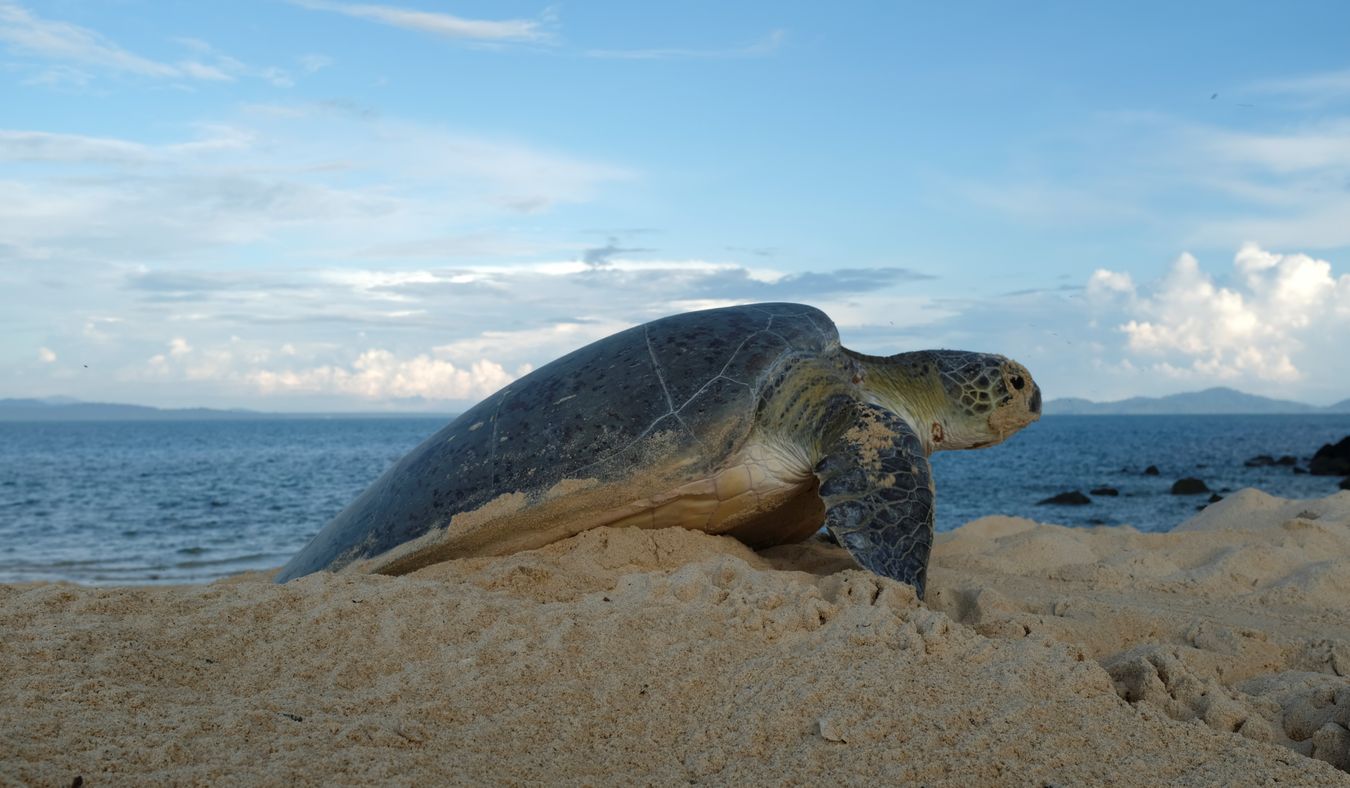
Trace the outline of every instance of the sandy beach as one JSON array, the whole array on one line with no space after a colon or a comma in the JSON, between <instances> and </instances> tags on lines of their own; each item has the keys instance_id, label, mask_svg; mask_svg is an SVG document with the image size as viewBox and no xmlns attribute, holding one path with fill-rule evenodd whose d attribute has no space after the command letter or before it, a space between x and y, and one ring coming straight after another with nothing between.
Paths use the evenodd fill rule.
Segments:
<instances>
[{"instance_id":1,"label":"sandy beach","mask_svg":"<svg viewBox=\"0 0 1350 788\"><path fill-rule=\"evenodd\" d=\"M0 783L84 785L201 784L604 784L739 783L1106 784L1350 784L1350 491L1319 500L1287 501L1246 489L1214 504L1169 534L1142 534L1125 527L1073 529L1004 517L983 518L939 538L925 605L906 586L861 572L842 549L817 541L755 553L733 539L680 530L599 529L527 554L449 562L403 577L319 574L277 587L261 572L203 586L92 588L63 584L0 585Z\"/></svg>"}]
</instances>

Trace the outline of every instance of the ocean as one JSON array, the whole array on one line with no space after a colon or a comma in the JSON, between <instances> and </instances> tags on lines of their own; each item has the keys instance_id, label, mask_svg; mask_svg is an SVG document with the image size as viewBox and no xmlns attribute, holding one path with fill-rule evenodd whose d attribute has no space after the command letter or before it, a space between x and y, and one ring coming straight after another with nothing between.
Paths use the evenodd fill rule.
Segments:
<instances>
[{"instance_id":1,"label":"ocean","mask_svg":"<svg viewBox=\"0 0 1350 788\"><path fill-rule=\"evenodd\" d=\"M0 582L62 580L98 584L205 582L240 571L279 566L395 460L443 426L445 418L409 417L203 421L0 423ZM1288 466L1244 467L1244 460L1259 454L1294 455L1302 468L1319 446L1350 434L1350 414L1329 415L1209 416L1049 416L995 448L934 455L933 463L938 492L938 530L947 530L986 514L1010 514L1073 526L1128 524L1145 531L1167 531L1189 517L1209 496L1171 496L1171 482L1186 475L1200 478L1220 494L1249 486L1283 497L1320 497L1337 492L1338 478L1295 474ZM1118 497L1093 496L1089 506L1038 506L1037 502L1059 492L1115 487ZM1141 473L1148 464L1160 468L1158 477Z\"/></svg>"}]
</instances>

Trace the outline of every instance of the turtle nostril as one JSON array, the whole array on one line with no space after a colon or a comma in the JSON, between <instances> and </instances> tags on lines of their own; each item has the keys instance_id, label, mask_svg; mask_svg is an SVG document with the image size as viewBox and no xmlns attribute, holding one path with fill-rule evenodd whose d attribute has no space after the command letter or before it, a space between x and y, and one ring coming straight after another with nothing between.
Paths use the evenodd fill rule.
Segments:
<instances>
[{"instance_id":1,"label":"turtle nostril","mask_svg":"<svg viewBox=\"0 0 1350 788\"><path fill-rule=\"evenodd\" d=\"M1042 405L1041 392L1039 387L1035 387L1029 402L1030 411L1037 414L1041 412Z\"/></svg>"}]
</instances>

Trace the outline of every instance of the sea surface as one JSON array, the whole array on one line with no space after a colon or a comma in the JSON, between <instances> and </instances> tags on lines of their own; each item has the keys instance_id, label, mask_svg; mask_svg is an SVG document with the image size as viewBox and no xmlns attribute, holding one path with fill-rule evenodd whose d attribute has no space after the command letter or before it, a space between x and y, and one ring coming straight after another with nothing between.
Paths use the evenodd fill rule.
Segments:
<instances>
[{"instance_id":1,"label":"sea surface","mask_svg":"<svg viewBox=\"0 0 1350 788\"><path fill-rule=\"evenodd\" d=\"M447 422L443 417L174 422L0 423L0 583L58 579L98 585L209 581L239 571L279 566L391 464ZM994 448L934 455L939 531L988 514L1010 514L1069 525L1128 524L1145 531L1167 531L1194 514L1208 496L1172 496L1171 483L1184 476L1199 477L1220 494L1250 486L1284 497L1320 497L1337 492L1338 478L1295 474L1288 466L1248 468L1243 461L1258 454L1296 456L1302 468L1319 446L1350 434L1350 414L1255 416L1050 416ZM1119 497L1094 496L1090 506L1038 506L1037 501L1060 492L1103 486L1118 488ZM1148 464L1159 467L1159 476L1142 475Z\"/></svg>"}]
</instances>

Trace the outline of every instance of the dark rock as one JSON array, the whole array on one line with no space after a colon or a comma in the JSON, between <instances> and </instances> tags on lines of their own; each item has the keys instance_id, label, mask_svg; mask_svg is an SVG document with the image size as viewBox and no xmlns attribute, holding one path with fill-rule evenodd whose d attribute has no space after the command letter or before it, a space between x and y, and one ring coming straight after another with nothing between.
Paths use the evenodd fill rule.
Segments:
<instances>
[{"instance_id":1,"label":"dark rock","mask_svg":"<svg viewBox=\"0 0 1350 788\"><path fill-rule=\"evenodd\" d=\"M1277 465L1286 466L1292 466L1297 463L1297 459L1291 455L1282 455L1276 462Z\"/></svg>"},{"instance_id":2,"label":"dark rock","mask_svg":"<svg viewBox=\"0 0 1350 788\"><path fill-rule=\"evenodd\" d=\"M1343 490L1350 490L1350 477L1346 477L1339 482L1339 488Z\"/></svg>"},{"instance_id":3,"label":"dark rock","mask_svg":"<svg viewBox=\"0 0 1350 788\"><path fill-rule=\"evenodd\" d=\"M1262 454L1244 461L1244 466L1249 467L1262 467L1274 465L1277 462L1273 456Z\"/></svg>"},{"instance_id":4,"label":"dark rock","mask_svg":"<svg viewBox=\"0 0 1350 788\"><path fill-rule=\"evenodd\" d=\"M1090 490L1090 495L1101 496L1109 496L1113 497L1119 495L1119 491L1115 488L1107 487L1099 487Z\"/></svg>"},{"instance_id":5,"label":"dark rock","mask_svg":"<svg viewBox=\"0 0 1350 788\"><path fill-rule=\"evenodd\" d=\"M1078 491L1069 491L1038 501L1036 505L1086 505L1091 503L1091 499L1087 496Z\"/></svg>"},{"instance_id":6,"label":"dark rock","mask_svg":"<svg viewBox=\"0 0 1350 788\"><path fill-rule=\"evenodd\" d=\"M1223 496L1213 492L1208 500L1209 503L1215 503L1223 500Z\"/></svg>"},{"instance_id":7,"label":"dark rock","mask_svg":"<svg viewBox=\"0 0 1350 788\"><path fill-rule=\"evenodd\" d=\"M1322 446L1313 457L1309 465L1310 472L1314 475L1350 475L1350 436L1346 436L1337 444L1327 444Z\"/></svg>"},{"instance_id":8,"label":"dark rock","mask_svg":"<svg viewBox=\"0 0 1350 788\"><path fill-rule=\"evenodd\" d=\"M1296 466L1291 469L1294 474L1306 474L1308 473L1307 469L1300 467Z\"/></svg>"},{"instance_id":9,"label":"dark rock","mask_svg":"<svg viewBox=\"0 0 1350 788\"><path fill-rule=\"evenodd\" d=\"M1191 477L1186 477L1177 481L1172 485L1171 494L1176 495L1187 495L1202 494L1211 491L1202 480Z\"/></svg>"},{"instance_id":10,"label":"dark rock","mask_svg":"<svg viewBox=\"0 0 1350 788\"><path fill-rule=\"evenodd\" d=\"M1160 472L1156 465L1149 465L1143 472L1144 475L1152 476L1156 476L1160 475Z\"/></svg>"}]
</instances>

